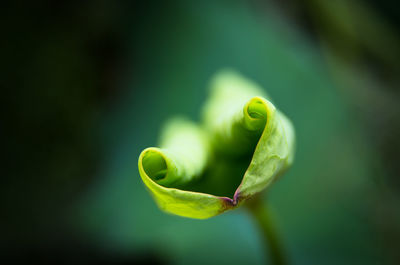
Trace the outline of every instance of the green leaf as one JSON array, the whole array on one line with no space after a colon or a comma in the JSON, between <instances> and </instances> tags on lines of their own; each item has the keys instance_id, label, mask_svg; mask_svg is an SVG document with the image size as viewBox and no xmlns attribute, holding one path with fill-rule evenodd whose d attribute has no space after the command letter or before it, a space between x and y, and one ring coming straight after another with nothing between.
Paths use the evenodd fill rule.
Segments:
<instances>
[{"instance_id":1,"label":"green leaf","mask_svg":"<svg viewBox=\"0 0 400 265\"><path fill-rule=\"evenodd\" d=\"M257 85L235 73L231 71L224 71L215 76L211 84L211 95L203 110L203 121L201 125L197 125L187 120L180 118L169 121L163 131L159 148L150 147L144 150L139 157L139 171L142 179L160 208L167 212L182 216L201 219L208 218L233 208L262 191L266 188L292 164L294 152L294 131L290 121L283 114L279 112Z\"/></svg>"}]
</instances>

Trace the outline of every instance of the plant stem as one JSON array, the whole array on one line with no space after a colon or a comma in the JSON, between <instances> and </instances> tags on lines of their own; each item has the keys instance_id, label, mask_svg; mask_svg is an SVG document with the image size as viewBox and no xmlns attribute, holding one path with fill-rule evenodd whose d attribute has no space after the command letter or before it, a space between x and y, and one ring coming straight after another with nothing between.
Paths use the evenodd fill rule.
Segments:
<instances>
[{"instance_id":1,"label":"plant stem","mask_svg":"<svg viewBox=\"0 0 400 265\"><path fill-rule=\"evenodd\" d=\"M276 230L268 208L266 204L260 196L250 201L246 204L249 211L260 228L263 236L266 249L270 256L271 264L276 265L283 265L287 264L287 262L282 245Z\"/></svg>"}]
</instances>

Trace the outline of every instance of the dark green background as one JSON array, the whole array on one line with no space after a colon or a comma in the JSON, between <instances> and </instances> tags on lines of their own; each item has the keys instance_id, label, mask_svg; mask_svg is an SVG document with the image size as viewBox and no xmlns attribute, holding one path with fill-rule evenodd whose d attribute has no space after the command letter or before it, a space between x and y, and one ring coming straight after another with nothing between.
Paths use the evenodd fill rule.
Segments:
<instances>
[{"instance_id":1,"label":"dark green background","mask_svg":"<svg viewBox=\"0 0 400 265\"><path fill-rule=\"evenodd\" d=\"M264 198L269 201L291 264L396 264L400 241L399 182L399 95L398 91L399 57L396 4L389 1L324 2L324 1L175 1L168 3L150 3L94 1L83 4L64 2L56 4L50 1L10 4L3 10L6 28L3 49L4 123L6 155L1 196L6 209L2 224L2 252L4 260L27 261L36 264L51 262L70 264L103 263L134 264L138 263L183 264L263 264L269 259L263 251L262 239L256 226L244 210L233 211L207 220L191 220L165 214L158 209L140 179L137 168L137 157L144 148L155 145L163 123L172 115L184 115L199 121L201 108L206 98L209 79L221 68L231 68L260 84L272 98L277 107L293 121L296 130L297 148L295 162L290 171L270 188Z\"/></svg>"}]
</instances>

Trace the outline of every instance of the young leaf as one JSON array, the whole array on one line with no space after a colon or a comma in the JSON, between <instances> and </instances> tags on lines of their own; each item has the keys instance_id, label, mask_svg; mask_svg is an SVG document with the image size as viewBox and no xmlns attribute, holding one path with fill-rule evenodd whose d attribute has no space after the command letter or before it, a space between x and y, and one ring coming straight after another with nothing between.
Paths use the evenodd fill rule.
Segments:
<instances>
[{"instance_id":1,"label":"young leaf","mask_svg":"<svg viewBox=\"0 0 400 265\"><path fill-rule=\"evenodd\" d=\"M202 219L211 217L237 206L262 191L292 164L294 152L294 131L290 121L283 114L279 112L257 85L233 72L229 71L223 71L214 78L211 85L211 95L203 110L203 123L198 125L183 119L172 119L163 131L160 148L146 148L139 157L139 171L142 179L161 209L172 214L188 217Z\"/></svg>"}]
</instances>

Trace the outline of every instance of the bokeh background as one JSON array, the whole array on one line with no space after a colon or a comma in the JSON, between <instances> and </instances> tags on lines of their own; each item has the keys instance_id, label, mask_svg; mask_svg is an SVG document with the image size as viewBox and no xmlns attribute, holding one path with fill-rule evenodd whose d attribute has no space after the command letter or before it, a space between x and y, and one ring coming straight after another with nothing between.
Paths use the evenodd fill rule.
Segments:
<instances>
[{"instance_id":1,"label":"bokeh background","mask_svg":"<svg viewBox=\"0 0 400 265\"><path fill-rule=\"evenodd\" d=\"M137 158L143 148L157 144L158 131L169 117L179 114L198 121L210 78L219 70L226 67L234 69L263 86L278 107L292 119L297 133L297 151L295 163L291 170L273 186L264 197L270 203L291 264L398 264L400 260L400 97L398 88L400 73L399 5L396 1L326 0L176 1L101 1L40 1L4 3L1 12L2 27L1 56L2 118L3 150L1 188L0 247L2 264L262 264L268 262L268 254L263 252L262 239L253 221L244 210L237 210L206 220L192 220L165 214L158 209L141 182L137 168Z\"/></svg>"}]
</instances>

